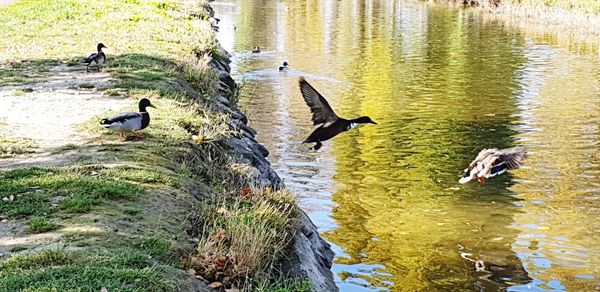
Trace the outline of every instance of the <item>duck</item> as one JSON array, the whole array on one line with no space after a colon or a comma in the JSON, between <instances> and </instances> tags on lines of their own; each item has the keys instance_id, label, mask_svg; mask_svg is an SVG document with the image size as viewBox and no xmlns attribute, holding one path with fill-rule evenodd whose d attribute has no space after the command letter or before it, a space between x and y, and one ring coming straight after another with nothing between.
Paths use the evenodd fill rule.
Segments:
<instances>
[{"instance_id":1,"label":"duck","mask_svg":"<svg viewBox=\"0 0 600 292\"><path fill-rule=\"evenodd\" d=\"M279 71L282 71L288 68L288 64L287 61L284 61L283 64L284 65L279 67Z\"/></svg>"},{"instance_id":2,"label":"duck","mask_svg":"<svg viewBox=\"0 0 600 292\"><path fill-rule=\"evenodd\" d=\"M330 139L341 133L354 128L361 124L378 124L367 116L363 116L353 119L346 119L338 117L325 98L301 76L299 82L300 90L304 100L310 109L312 114L312 121L315 128L306 139L303 143L317 143L310 149L319 150L322 146L322 142Z\"/></svg>"},{"instance_id":3,"label":"duck","mask_svg":"<svg viewBox=\"0 0 600 292\"><path fill-rule=\"evenodd\" d=\"M142 139L143 137L135 132L144 129L149 125L150 121L150 117L147 111L148 107L156 108L148 99L144 98L138 102L139 112L127 112L118 114L101 120L100 125L105 128L113 129L119 131L119 136L121 140L125 140L125 132L129 132L137 138Z\"/></svg>"},{"instance_id":4,"label":"duck","mask_svg":"<svg viewBox=\"0 0 600 292\"><path fill-rule=\"evenodd\" d=\"M260 53L261 52L260 47L256 46L252 51L252 53Z\"/></svg>"},{"instance_id":5,"label":"duck","mask_svg":"<svg viewBox=\"0 0 600 292\"><path fill-rule=\"evenodd\" d=\"M107 48L103 43L99 43L98 45L97 43L97 53L93 53L86 58L83 63L86 64L86 71L89 72L89 68L94 62L99 72L101 70L101 66L105 63L106 59L106 55L105 54L102 50L102 48Z\"/></svg>"},{"instance_id":6,"label":"duck","mask_svg":"<svg viewBox=\"0 0 600 292\"><path fill-rule=\"evenodd\" d=\"M495 148L481 150L477 156L464 171L463 177L459 179L459 183L464 184L476 178L480 185L484 185L487 179L504 173L508 170L520 167L527 155L526 151L524 147L515 147L499 150Z\"/></svg>"}]
</instances>

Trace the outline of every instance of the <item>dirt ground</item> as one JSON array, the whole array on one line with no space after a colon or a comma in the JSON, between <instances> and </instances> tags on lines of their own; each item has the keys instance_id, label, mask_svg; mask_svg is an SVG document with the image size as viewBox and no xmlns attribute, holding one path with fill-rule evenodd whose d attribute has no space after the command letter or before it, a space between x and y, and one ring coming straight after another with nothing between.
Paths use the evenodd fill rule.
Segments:
<instances>
[{"instance_id":1,"label":"dirt ground","mask_svg":"<svg viewBox=\"0 0 600 292\"><path fill-rule=\"evenodd\" d=\"M13 86L0 88L0 133L4 136L31 139L37 146L36 153L0 160L0 171L26 165L50 166L58 164L64 159L65 153L56 153L56 149L69 145L81 145L91 138L76 130L78 125L110 110L117 110L131 105L132 101L128 98L117 96L110 96L100 91L108 86L111 81L109 73L93 72L88 73L82 68L77 66L69 67L64 64L51 69L52 77L43 82L18 86Z\"/></svg>"}]
</instances>

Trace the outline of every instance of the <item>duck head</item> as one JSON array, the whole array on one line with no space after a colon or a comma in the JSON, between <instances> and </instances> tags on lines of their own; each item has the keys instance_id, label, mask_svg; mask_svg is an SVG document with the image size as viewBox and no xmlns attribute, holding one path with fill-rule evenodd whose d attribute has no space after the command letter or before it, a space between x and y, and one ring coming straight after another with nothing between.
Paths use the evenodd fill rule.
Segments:
<instances>
[{"instance_id":1,"label":"duck head","mask_svg":"<svg viewBox=\"0 0 600 292\"><path fill-rule=\"evenodd\" d=\"M362 116L364 117L360 117L350 121L353 123L362 124L371 123L369 124L374 124L376 125L377 123L373 121L370 117L366 116Z\"/></svg>"},{"instance_id":2,"label":"duck head","mask_svg":"<svg viewBox=\"0 0 600 292\"><path fill-rule=\"evenodd\" d=\"M287 61L284 61L283 64L284 67L287 67L288 65Z\"/></svg>"},{"instance_id":3,"label":"duck head","mask_svg":"<svg viewBox=\"0 0 600 292\"><path fill-rule=\"evenodd\" d=\"M462 176L459 180L460 185L461 184L464 184L469 182L470 181L474 178L474 175L472 175L470 169L468 168L464 170L463 178Z\"/></svg>"},{"instance_id":4,"label":"duck head","mask_svg":"<svg viewBox=\"0 0 600 292\"><path fill-rule=\"evenodd\" d=\"M139 101L139 111L142 112L146 112L146 108L149 107L156 108L155 106L151 104L151 103L148 99L144 98Z\"/></svg>"},{"instance_id":5,"label":"duck head","mask_svg":"<svg viewBox=\"0 0 600 292\"><path fill-rule=\"evenodd\" d=\"M107 48L103 43L99 43L97 46L97 50L99 53L102 49L103 48Z\"/></svg>"}]
</instances>

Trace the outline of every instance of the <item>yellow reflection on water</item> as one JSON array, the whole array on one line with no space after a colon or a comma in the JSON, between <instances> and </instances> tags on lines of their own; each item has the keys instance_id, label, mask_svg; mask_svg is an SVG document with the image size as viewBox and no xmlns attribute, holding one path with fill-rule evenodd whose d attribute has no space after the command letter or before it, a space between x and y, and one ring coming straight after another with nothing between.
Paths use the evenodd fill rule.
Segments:
<instances>
[{"instance_id":1,"label":"yellow reflection on water","mask_svg":"<svg viewBox=\"0 0 600 292\"><path fill-rule=\"evenodd\" d=\"M300 195L304 207L337 251L333 272L342 290L354 291L365 286L401 291L530 289L569 290L593 290L599 285L600 247L600 200L600 145L598 141L600 117L600 62L595 54L575 54L486 20L469 11L409 1L306 1L228 1L222 10L237 27L230 49L235 52L233 71L247 81L240 102L259 133L258 139L271 151L270 161L289 186ZM303 75L326 97L341 117L371 116L379 125L364 125L328 141L319 153L311 153L300 143L310 131L310 114L298 91L297 77ZM483 147L507 147L523 145L531 151L525 168L494 179L484 186L456 184L462 170ZM286 59L293 69L280 74L275 68ZM259 55L247 53L256 44L265 50Z\"/></svg>"}]
</instances>

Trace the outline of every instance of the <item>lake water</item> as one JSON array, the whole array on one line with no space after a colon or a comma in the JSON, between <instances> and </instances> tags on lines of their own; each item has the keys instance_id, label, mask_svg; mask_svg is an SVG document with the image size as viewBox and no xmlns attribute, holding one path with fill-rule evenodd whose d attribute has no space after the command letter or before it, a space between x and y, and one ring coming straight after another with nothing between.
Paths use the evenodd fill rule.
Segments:
<instances>
[{"instance_id":1,"label":"lake water","mask_svg":"<svg viewBox=\"0 0 600 292\"><path fill-rule=\"evenodd\" d=\"M243 86L240 104L259 133L258 138L271 152L269 160L290 189L298 195L301 207L307 212L336 253L333 272L341 291L530 290L600 291L600 54L575 46L558 46L551 36L533 37L483 18L469 10L412 1L326 1L222 0L212 3L220 22L219 40L233 55L232 74ZM365 125L327 141L319 152L309 151L309 145L301 144L311 130L310 113L298 89L298 76L303 76L327 98L339 116L350 118L369 114L379 125ZM530 154L524 167L490 181L485 186L457 184L461 172L482 148L501 147L526 146ZM282 73L276 69L286 60L292 69ZM256 45L263 50L258 55L249 52Z\"/></svg>"}]
</instances>

